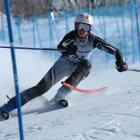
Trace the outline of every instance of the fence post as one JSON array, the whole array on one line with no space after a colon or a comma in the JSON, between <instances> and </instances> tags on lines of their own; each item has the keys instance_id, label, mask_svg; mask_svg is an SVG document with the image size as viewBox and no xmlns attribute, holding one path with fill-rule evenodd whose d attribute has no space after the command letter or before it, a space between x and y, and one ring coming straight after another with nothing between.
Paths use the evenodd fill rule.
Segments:
<instances>
[{"instance_id":1,"label":"fence post","mask_svg":"<svg viewBox=\"0 0 140 140\"><path fill-rule=\"evenodd\" d=\"M2 12L1 15L1 22L2 34L2 41L5 41L5 37L4 24L4 18Z\"/></svg>"},{"instance_id":2,"label":"fence post","mask_svg":"<svg viewBox=\"0 0 140 140\"><path fill-rule=\"evenodd\" d=\"M138 13L137 2L138 1L134 0L135 10L136 19L137 29L138 36L139 46L139 61L140 59L140 33L139 24Z\"/></svg>"},{"instance_id":3,"label":"fence post","mask_svg":"<svg viewBox=\"0 0 140 140\"><path fill-rule=\"evenodd\" d=\"M19 128L20 136L20 140L24 140L23 128L22 121L21 106L21 101L19 92L18 79L17 71L16 60L15 52L14 47L14 42L12 29L11 18L10 11L10 7L9 0L5 0L5 7L7 19L7 23L8 27L9 38L11 50L11 54L12 62L13 72L14 80L15 88L16 96L16 100L18 112L18 116Z\"/></svg>"},{"instance_id":4,"label":"fence post","mask_svg":"<svg viewBox=\"0 0 140 140\"><path fill-rule=\"evenodd\" d=\"M35 22L36 18L34 15L31 19L32 20L33 30L33 47L36 48L36 26Z\"/></svg>"},{"instance_id":5,"label":"fence post","mask_svg":"<svg viewBox=\"0 0 140 140\"><path fill-rule=\"evenodd\" d=\"M134 52L136 52L135 39L134 32L135 34L134 27L134 18L133 14L134 8L132 1L129 5L129 8L128 6L130 13L130 20L131 28L131 32L132 46L132 62L134 65L136 58L136 54L138 54Z\"/></svg>"},{"instance_id":6,"label":"fence post","mask_svg":"<svg viewBox=\"0 0 140 140\"><path fill-rule=\"evenodd\" d=\"M22 41L21 30L21 26L20 28L21 24L22 20L21 22L22 19L20 17L16 17L15 22L16 27L17 25L18 35L18 40L20 44L24 43Z\"/></svg>"}]
</instances>

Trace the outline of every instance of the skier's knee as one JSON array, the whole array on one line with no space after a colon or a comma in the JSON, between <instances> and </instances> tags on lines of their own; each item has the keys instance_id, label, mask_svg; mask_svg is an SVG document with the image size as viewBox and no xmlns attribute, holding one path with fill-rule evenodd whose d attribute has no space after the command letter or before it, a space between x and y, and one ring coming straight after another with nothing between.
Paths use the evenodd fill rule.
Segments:
<instances>
[{"instance_id":1,"label":"skier's knee","mask_svg":"<svg viewBox=\"0 0 140 140\"><path fill-rule=\"evenodd\" d=\"M89 74L91 67L91 63L87 60L85 59L81 61L75 70L71 75L66 81L68 83L73 84L71 85L76 85Z\"/></svg>"},{"instance_id":2,"label":"skier's knee","mask_svg":"<svg viewBox=\"0 0 140 140\"><path fill-rule=\"evenodd\" d=\"M85 59L83 59L80 63L77 69L79 72L84 74L84 77L87 77L89 75L91 67L91 65L90 61L89 61Z\"/></svg>"},{"instance_id":3,"label":"skier's knee","mask_svg":"<svg viewBox=\"0 0 140 140\"><path fill-rule=\"evenodd\" d=\"M88 69L86 70L90 70L91 69L91 65L90 61L86 60L88 59L83 59L80 63L79 65L83 68Z\"/></svg>"},{"instance_id":4,"label":"skier's knee","mask_svg":"<svg viewBox=\"0 0 140 140\"><path fill-rule=\"evenodd\" d=\"M83 79L89 75L91 69L91 65L90 61L86 60L88 59L83 59L80 63L76 71L78 70L78 73L84 76L83 77L82 79Z\"/></svg>"}]
</instances>

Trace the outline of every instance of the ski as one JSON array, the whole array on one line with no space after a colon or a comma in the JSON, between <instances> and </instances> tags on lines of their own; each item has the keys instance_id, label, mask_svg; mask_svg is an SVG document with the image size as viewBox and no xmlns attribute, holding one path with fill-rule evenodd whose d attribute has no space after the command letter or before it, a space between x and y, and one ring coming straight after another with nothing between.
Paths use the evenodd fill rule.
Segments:
<instances>
[{"instance_id":1,"label":"ski","mask_svg":"<svg viewBox=\"0 0 140 140\"><path fill-rule=\"evenodd\" d=\"M63 85L69 88L82 93L99 93L104 92L107 88L108 87L103 87L92 90L84 89L78 88L65 82L62 82Z\"/></svg>"},{"instance_id":2,"label":"ski","mask_svg":"<svg viewBox=\"0 0 140 140\"><path fill-rule=\"evenodd\" d=\"M48 101L49 104L47 104L51 106L54 105L63 107L67 107L68 105L68 101L64 99L59 100L61 101Z\"/></svg>"}]
</instances>

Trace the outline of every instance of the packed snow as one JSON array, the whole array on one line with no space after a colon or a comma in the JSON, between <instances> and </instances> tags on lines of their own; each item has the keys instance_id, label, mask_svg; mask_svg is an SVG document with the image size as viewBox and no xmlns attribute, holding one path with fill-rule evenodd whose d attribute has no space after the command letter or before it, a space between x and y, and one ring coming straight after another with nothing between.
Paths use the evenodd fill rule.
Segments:
<instances>
[{"instance_id":1,"label":"packed snow","mask_svg":"<svg viewBox=\"0 0 140 140\"><path fill-rule=\"evenodd\" d=\"M55 107L48 107L47 101L51 99L55 95L57 90L61 85L60 83L54 86L49 92L38 98L33 100L22 108L23 114L23 121L25 140L113 140L140 140L140 82L139 78L140 73L127 71L122 73L117 72L115 68L115 64L111 63L110 66L103 69L97 69L93 62L92 66L92 70L88 78L84 79L78 86L78 87L86 89L94 89L105 86L109 88L105 92L101 93L91 93L87 94L81 93L74 91L69 95L69 103L70 105L66 108L56 110ZM21 91L34 85L39 81L53 64L55 60L53 61L46 55L44 51L16 50L17 61L20 91ZM7 101L6 96L7 94L11 97L15 95L14 88L10 55L10 50L1 49L0 61L1 67L0 71L1 75L0 86L1 96L0 105ZM11 113L11 117L9 120L1 122L0 129L0 140L19 140L19 132L17 116L15 111ZM129 67L134 68L140 69L140 64L138 63L134 65L129 65Z\"/></svg>"},{"instance_id":2,"label":"packed snow","mask_svg":"<svg viewBox=\"0 0 140 140\"><path fill-rule=\"evenodd\" d=\"M50 90L42 96L33 100L22 108L24 132L25 140L140 140L140 73L127 71L122 73L117 72L115 68L115 60L112 56L109 62L105 65L105 54L98 50L96 50L92 58L92 69L90 75L77 86L84 89L94 89L102 87L107 87L107 90L101 93L92 93L86 94L73 91L69 96L69 107L59 109L54 106L49 106L47 101L52 99L61 85L61 81ZM47 51L21 50L16 50L19 86L21 91L37 84L54 63L60 54L56 52L56 57L50 58ZM0 48L0 90L1 94L0 105L8 101L6 94L10 97L15 96L10 50ZM100 19L101 17L95 16L95 25L97 28L92 30L111 43L115 44L117 47L121 48L123 43L122 23L120 17L105 17L107 34L105 38L104 33L100 27ZM19 133L17 113L16 110L12 112L9 120L0 122L0 140L19 140ZM129 51L130 56L125 59L128 64L129 68L133 68L140 69L140 63L131 64L132 60L132 50L131 43L136 48L138 45L137 40L137 36L134 37L135 46L131 41L130 20L126 18L126 22L125 26L127 27L126 33L127 45L127 51ZM31 24L25 23L21 26L25 27L21 31L23 36L24 44L31 46L32 39ZM48 28L46 28L46 21L39 19L43 42L42 43L43 47L50 47L45 35L44 34L48 33ZM59 28L56 29L60 34L61 40L65 33L64 21L58 22ZM14 26L14 36L18 41L17 28ZM70 18L68 22L73 23L74 18ZM139 52L135 49L135 56L137 57ZM54 39L55 44L59 43L57 39ZM73 24L70 24L70 29L73 29ZM136 33L136 25L133 32ZM5 24L5 29L7 32L7 27ZM114 23L116 19L118 23ZM122 50L123 53L128 53ZM36 46L40 46L37 43ZM116 27L119 26L119 29Z\"/></svg>"}]
</instances>

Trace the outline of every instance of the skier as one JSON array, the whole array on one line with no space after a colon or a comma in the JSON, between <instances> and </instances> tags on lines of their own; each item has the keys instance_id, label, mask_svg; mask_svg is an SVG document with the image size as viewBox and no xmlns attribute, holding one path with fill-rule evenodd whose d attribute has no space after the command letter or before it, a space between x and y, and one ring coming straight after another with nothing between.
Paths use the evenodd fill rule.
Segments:
<instances>
[{"instance_id":1,"label":"skier","mask_svg":"<svg viewBox=\"0 0 140 140\"><path fill-rule=\"evenodd\" d=\"M127 70L127 65L123 60L123 58L121 52L116 48L99 37L91 33L91 29L93 24L93 17L89 14L85 13L81 13L83 14L78 15L75 20L75 30L72 31L65 35L64 37L57 47L63 53L60 57L55 63L41 80L34 86L20 93L21 100L21 104L22 106L33 99L44 94L46 92L55 84L59 81L66 76L68 76L68 77L65 82L66 82L74 86L77 86L82 79L88 76L89 73L91 68L91 64L89 60L90 57L93 49L97 48L115 56L116 60L116 67L119 72L122 72ZM16 101L16 97L14 96L5 104L0 107L0 116L1 120L5 120L9 118L9 112L10 112L17 108ZM54 102L60 102L67 98L67 96L71 91L72 90L68 88L63 85L58 89L56 96L51 100Z\"/></svg>"}]
</instances>

